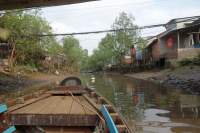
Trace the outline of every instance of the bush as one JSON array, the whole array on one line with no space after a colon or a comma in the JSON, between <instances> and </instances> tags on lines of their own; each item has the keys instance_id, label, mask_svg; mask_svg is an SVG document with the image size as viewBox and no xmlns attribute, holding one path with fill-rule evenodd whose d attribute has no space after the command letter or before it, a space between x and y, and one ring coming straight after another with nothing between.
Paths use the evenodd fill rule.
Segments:
<instances>
[{"instance_id":1,"label":"bush","mask_svg":"<svg viewBox=\"0 0 200 133\"><path fill-rule=\"evenodd\" d=\"M192 59L184 59L180 61L179 62L180 66L183 66L192 65L193 63Z\"/></svg>"},{"instance_id":2,"label":"bush","mask_svg":"<svg viewBox=\"0 0 200 133\"><path fill-rule=\"evenodd\" d=\"M194 65L200 66L200 53L197 57L191 58L187 58L180 61L179 62L180 67L181 66Z\"/></svg>"}]
</instances>

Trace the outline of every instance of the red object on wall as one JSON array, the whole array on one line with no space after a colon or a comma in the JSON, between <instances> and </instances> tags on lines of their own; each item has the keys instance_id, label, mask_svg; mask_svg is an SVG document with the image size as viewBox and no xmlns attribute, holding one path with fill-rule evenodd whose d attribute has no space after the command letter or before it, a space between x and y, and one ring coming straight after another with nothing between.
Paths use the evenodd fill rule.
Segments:
<instances>
[{"instance_id":1,"label":"red object on wall","mask_svg":"<svg viewBox=\"0 0 200 133\"><path fill-rule=\"evenodd\" d=\"M174 43L174 41L173 37L169 37L167 40L167 46L168 48L172 48Z\"/></svg>"}]
</instances>

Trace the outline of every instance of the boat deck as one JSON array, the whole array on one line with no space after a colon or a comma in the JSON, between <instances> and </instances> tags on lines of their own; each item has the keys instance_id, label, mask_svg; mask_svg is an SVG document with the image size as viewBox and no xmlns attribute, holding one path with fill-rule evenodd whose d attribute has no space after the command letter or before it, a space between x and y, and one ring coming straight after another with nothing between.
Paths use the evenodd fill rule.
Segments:
<instances>
[{"instance_id":1,"label":"boat deck","mask_svg":"<svg viewBox=\"0 0 200 133\"><path fill-rule=\"evenodd\" d=\"M26 106L19 109L13 111L11 114L72 114L70 115L79 114L88 114L95 115L95 113L90 110L89 109L85 107L86 106L92 109L94 110L94 109L86 100L83 96L75 96L76 100L82 101L80 102L85 105L85 106L81 105L70 96L51 96L44 99L40 100L39 101Z\"/></svg>"},{"instance_id":2,"label":"boat deck","mask_svg":"<svg viewBox=\"0 0 200 133\"><path fill-rule=\"evenodd\" d=\"M45 132L46 133L92 133L92 130L90 128L86 127L73 127L75 128L71 127L46 127L44 128Z\"/></svg>"},{"instance_id":3,"label":"boat deck","mask_svg":"<svg viewBox=\"0 0 200 133\"><path fill-rule=\"evenodd\" d=\"M102 97L94 91L89 89L75 86L71 86L67 87L60 86L54 90L46 92L39 96L32 97L28 100L24 101L21 99L19 99L20 104L10 107L8 112L8 116L12 125L15 125L18 129L22 128L22 130L33 129L33 131L41 129L48 133L60 133L58 132L67 133L79 132L82 133L89 133L93 131L96 126L98 126L99 122L104 119L101 113L103 105L104 105L107 111L107 115L109 112L109 120L113 119L113 122L116 126L116 128L120 133L125 132L129 132L127 127L124 122L114 108L106 99Z\"/></svg>"},{"instance_id":4,"label":"boat deck","mask_svg":"<svg viewBox=\"0 0 200 133\"><path fill-rule=\"evenodd\" d=\"M42 97L31 101L27 101L23 104L18 105L10 109L9 114L11 120L13 125L26 126L95 126L96 123L98 119L98 117L96 113L96 109L89 103L87 99L82 96L74 96L66 95L68 96L60 95L49 95Z\"/></svg>"}]
</instances>

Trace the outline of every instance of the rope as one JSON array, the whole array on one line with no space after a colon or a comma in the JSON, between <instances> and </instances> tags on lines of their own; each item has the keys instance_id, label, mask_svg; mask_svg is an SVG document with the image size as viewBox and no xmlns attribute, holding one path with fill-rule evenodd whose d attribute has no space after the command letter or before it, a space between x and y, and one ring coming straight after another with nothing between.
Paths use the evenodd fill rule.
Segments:
<instances>
[{"instance_id":1,"label":"rope","mask_svg":"<svg viewBox=\"0 0 200 133\"><path fill-rule=\"evenodd\" d=\"M74 102L74 100L73 98L70 106L70 109L68 113L69 115L72 109L72 106Z\"/></svg>"},{"instance_id":2,"label":"rope","mask_svg":"<svg viewBox=\"0 0 200 133\"><path fill-rule=\"evenodd\" d=\"M85 113L86 115L87 113L85 107L86 106L80 105L82 106ZM77 98L79 102L81 102L80 99L81 98Z\"/></svg>"},{"instance_id":3,"label":"rope","mask_svg":"<svg viewBox=\"0 0 200 133\"><path fill-rule=\"evenodd\" d=\"M105 121L101 115L96 111L95 111L86 105L82 103L81 102L81 101L76 99L74 95L73 96L72 92L69 91L68 93L71 95L74 100L75 101L82 106L86 107L86 108L96 114L97 114L97 115L100 119L103 124L105 125Z\"/></svg>"}]
</instances>

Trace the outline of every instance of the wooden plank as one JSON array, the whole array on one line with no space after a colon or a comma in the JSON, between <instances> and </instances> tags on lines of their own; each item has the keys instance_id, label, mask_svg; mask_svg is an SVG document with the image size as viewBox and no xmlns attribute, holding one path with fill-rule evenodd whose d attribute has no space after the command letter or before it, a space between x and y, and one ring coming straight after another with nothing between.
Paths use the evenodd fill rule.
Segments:
<instances>
[{"instance_id":1,"label":"wooden plank","mask_svg":"<svg viewBox=\"0 0 200 133\"><path fill-rule=\"evenodd\" d=\"M40 100L36 102L23 107L11 112L11 114L25 114L23 113L32 114L68 114L66 113L70 112L70 114L96 114L90 110L92 110L96 111L96 110L84 97L80 96L74 96L75 99L72 106L73 107L70 107L73 100L72 96L51 96L44 99ZM71 111L68 110L71 108ZM84 107L85 106L87 107Z\"/></svg>"},{"instance_id":2,"label":"wooden plank","mask_svg":"<svg viewBox=\"0 0 200 133\"><path fill-rule=\"evenodd\" d=\"M65 97L64 111L64 113L69 114L70 110L69 104L71 107L71 104L73 100L71 97Z\"/></svg>"},{"instance_id":3,"label":"wooden plank","mask_svg":"<svg viewBox=\"0 0 200 133\"><path fill-rule=\"evenodd\" d=\"M87 109L90 108L89 105L84 102L82 102L86 100L81 98L83 97L78 97L78 101L82 103L81 104L79 103L81 105L83 112L83 114L86 114L90 112L91 111Z\"/></svg>"},{"instance_id":4,"label":"wooden plank","mask_svg":"<svg viewBox=\"0 0 200 133\"><path fill-rule=\"evenodd\" d=\"M47 97L44 99L42 99L28 105L23 107L11 112L12 113L23 113L21 114L26 113L32 113L33 112L37 114L38 113L44 108L48 106L46 105L49 105L50 101L51 101L52 97Z\"/></svg>"},{"instance_id":5,"label":"wooden plank","mask_svg":"<svg viewBox=\"0 0 200 133\"><path fill-rule=\"evenodd\" d=\"M56 111L58 107L61 103L60 100L61 102L60 97L56 96L51 96L51 99L47 100L48 102L49 103L45 106L46 107L42 109L39 114L51 114L56 113Z\"/></svg>"},{"instance_id":6,"label":"wooden plank","mask_svg":"<svg viewBox=\"0 0 200 133\"><path fill-rule=\"evenodd\" d=\"M80 104L79 101L80 103L79 98L80 97L73 97L77 99L74 99L74 101L70 114L80 114L84 115L85 113L85 111L82 106L81 103L84 104L86 104L87 107L89 105L87 104L83 101L82 100Z\"/></svg>"},{"instance_id":7,"label":"wooden plank","mask_svg":"<svg viewBox=\"0 0 200 133\"><path fill-rule=\"evenodd\" d=\"M63 114L67 114L67 111L69 111L69 107L72 100L73 99L69 96L57 96L56 106L54 108L51 113L54 114L61 114L59 113Z\"/></svg>"},{"instance_id":8,"label":"wooden plank","mask_svg":"<svg viewBox=\"0 0 200 133\"><path fill-rule=\"evenodd\" d=\"M94 114L92 113L97 112L99 111L95 109L97 108L94 108L83 96L79 98L81 100L79 101L84 101L83 104L87 106L83 106L83 108L86 112L86 114Z\"/></svg>"},{"instance_id":9,"label":"wooden plank","mask_svg":"<svg viewBox=\"0 0 200 133\"><path fill-rule=\"evenodd\" d=\"M87 127L44 127L45 133L91 133L94 132L90 129L92 128Z\"/></svg>"},{"instance_id":10,"label":"wooden plank","mask_svg":"<svg viewBox=\"0 0 200 133\"><path fill-rule=\"evenodd\" d=\"M52 114L58 114L60 113L63 114L67 112L64 110L68 109L64 107L66 106L64 105L69 106L70 105L71 97L67 96L57 96L58 101L57 99L56 103L57 101L56 106L57 107L54 107L53 111L52 109Z\"/></svg>"},{"instance_id":11,"label":"wooden plank","mask_svg":"<svg viewBox=\"0 0 200 133\"><path fill-rule=\"evenodd\" d=\"M72 108L70 114L84 114L82 115L87 114L96 114L95 111L96 113L96 109L92 106L91 105L84 97L80 96L76 96L72 98L74 99L72 100L74 100Z\"/></svg>"},{"instance_id":12,"label":"wooden plank","mask_svg":"<svg viewBox=\"0 0 200 133\"><path fill-rule=\"evenodd\" d=\"M96 110L100 110L101 106L102 105L96 104L94 100L91 100L93 99L89 97L85 94L82 96L93 106Z\"/></svg>"},{"instance_id":13,"label":"wooden plank","mask_svg":"<svg viewBox=\"0 0 200 133\"><path fill-rule=\"evenodd\" d=\"M33 126L95 126L97 122L98 118L98 116L94 114L92 115L83 115L79 114L75 115L67 114L12 114L10 117L11 121L13 125Z\"/></svg>"},{"instance_id":14,"label":"wooden plank","mask_svg":"<svg viewBox=\"0 0 200 133\"><path fill-rule=\"evenodd\" d=\"M120 133L126 132L127 128L126 125L116 125L117 128Z\"/></svg>"},{"instance_id":15,"label":"wooden plank","mask_svg":"<svg viewBox=\"0 0 200 133\"><path fill-rule=\"evenodd\" d=\"M35 112L35 114L40 114L41 111L47 107L48 104L49 106L49 100L53 97L49 97L47 98L32 104L24 108L25 110L26 108L25 112L26 111L25 113L30 113ZM23 110L20 112L23 113Z\"/></svg>"},{"instance_id":16,"label":"wooden plank","mask_svg":"<svg viewBox=\"0 0 200 133\"><path fill-rule=\"evenodd\" d=\"M11 112L24 107L39 101L43 99L45 99L51 95L49 94L45 94L37 98L33 98L29 100L25 101L25 103L23 104L18 104L14 106L10 107L9 108L9 112Z\"/></svg>"},{"instance_id":17,"label":"wooden plank","mask_svg":"<svg viewBox=\"0 0 200 133\"><path fill-rule=\"evenodd\" d=\"M110 113L110 115L112 118L114 122L116 122L118 118L119 119L120 119L118 113Z\"/></svg>"},{"instance_id":18,"label":"wooden plank","mask_svg":"<svg viewBox=\"0 0 200 133\"><path fill-rule=\"evenodd\" d=\"M52 114L51 109L54 104L55 103L57 107L56 101L57 101L56 97L51 97L53 96L49 97L49 98L44 100L44 103L38 103L37 107L38 106L42 106L42 108L37 112L35 113L38 114L47 114L49 112L50 114L51 112Z\"/></svg>"}]
</instances>

